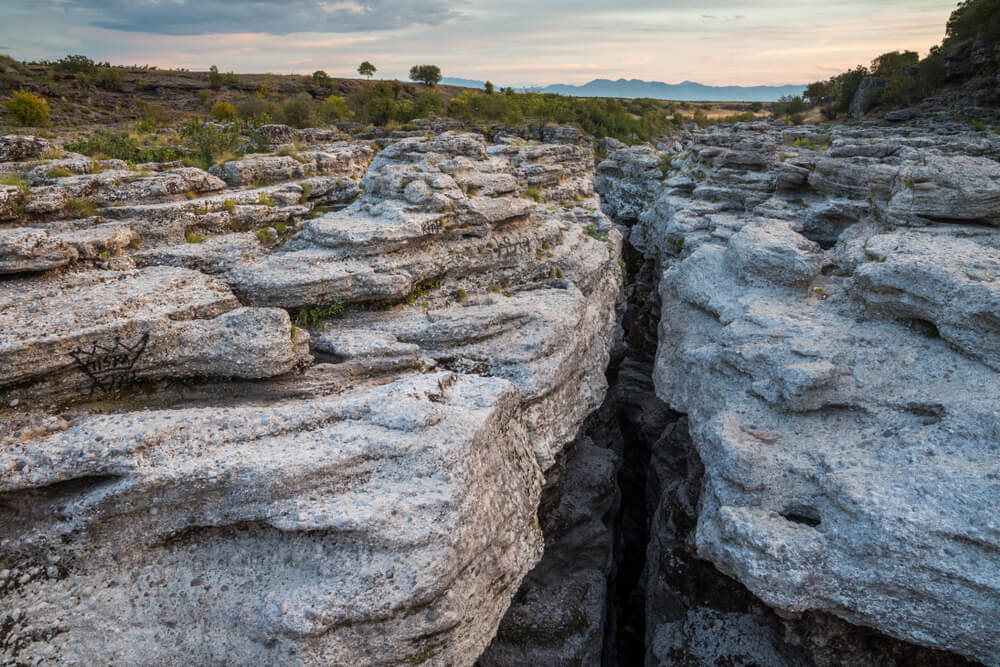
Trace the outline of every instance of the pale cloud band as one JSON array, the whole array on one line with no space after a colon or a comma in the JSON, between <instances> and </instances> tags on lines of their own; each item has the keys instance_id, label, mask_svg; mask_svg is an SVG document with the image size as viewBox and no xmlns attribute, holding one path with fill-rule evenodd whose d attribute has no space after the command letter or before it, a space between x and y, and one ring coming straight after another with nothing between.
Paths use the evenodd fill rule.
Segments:
<instances>
[{"instance_id":1,"label":"pale cloud band","mask_svg":"<svg viewBox=\"0 0 1000 667\"><path fill-rule=\"evenodd\" d=\"M11 0L0 5L0 38L17 58L56 58L67 53L84 53L96 59L204 69L210 64L237 71L309 72L323 68L333 75L350 73L363 58L377 63L380 76L403 76L414 62L437 62L447 75L492 80L502 84L582 83L593 78L636 78L674 82L686 79L712 84L768 84L799 83L823 77L895 49L926 50L942 38L944 24L956 0L745 0L663 1L625 0L612 7L605 0L477 0L341 1L299 0L236 2L212 0Z\"/></svg>"}]
</instances>

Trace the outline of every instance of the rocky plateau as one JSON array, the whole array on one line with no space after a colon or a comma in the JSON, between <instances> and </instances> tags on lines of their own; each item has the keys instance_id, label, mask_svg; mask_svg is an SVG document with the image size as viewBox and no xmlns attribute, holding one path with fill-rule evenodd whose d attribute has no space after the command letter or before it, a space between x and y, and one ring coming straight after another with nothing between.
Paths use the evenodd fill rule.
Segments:
<instances>
[{"instance_id":1,"label":"rocky plateau","mask_svg":"<svg viewBox=\"0 0 1000 667\"><path fill-rule=\"evenodd\" d=\"M787 127L768 121L718 126L639 146L593 139L570 127L472 129L431 123L373 141L333 131L270 127L274 152L248 154L204 170L177 163L131 164L76 155L41 137L0 137L0 173L18 174L25 183L0 187L0 653L1 664L718 665L1000 665L1000 137L965 125L912 123Z\"/></svg>"}]
</instances>

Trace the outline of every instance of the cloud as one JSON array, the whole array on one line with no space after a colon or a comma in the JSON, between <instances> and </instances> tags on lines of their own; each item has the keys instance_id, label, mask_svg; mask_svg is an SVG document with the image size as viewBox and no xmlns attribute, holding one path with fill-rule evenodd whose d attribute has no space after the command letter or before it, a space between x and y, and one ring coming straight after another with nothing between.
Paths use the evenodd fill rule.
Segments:
<instances>
[{"instance_id":1,"label":"cloud","mask_svg":"<svg viewBox=\"0 0 1000 667\"><path fill-rule=\"evenodd\" d=\"M77 15L89 25L110 30L166 35L193 35L239 33L262 33L280 35L307 31L337 33L380 31L404 28L420 24L433 26L442 24L459 16L448 0L408 0L401 2L386 0L359 0L337 1L311 0L252 0L245 2L234 2L230 0L46 0L49 7Z\"/></svg>"},{"instance_id":2,"label":"cloud","mask_svg":"<svg viewBox=\"0 0 1000 667\"><path fill-rule=\"evenodd\" d=\"M332 75L355 76L358 63L367 59L379 66L378 77L405 77L411 65L428 61L440 66L444 74L515 86L586 82L594 78L629 78L673 82L688 79L716 85L802 84L871 60L880 53L898 49L925 50L942 39L945 23L957 0L787 0L621 0L612 6L605 0L408 0L390 4L389 0L251 0L244 4L231 0L0 0L0 38L12 56L22 59L56 59L68 53L82 53L101 61L206 69L214 63L223 71L308 73L321 68Z\"/></svg>"}]
</instances>

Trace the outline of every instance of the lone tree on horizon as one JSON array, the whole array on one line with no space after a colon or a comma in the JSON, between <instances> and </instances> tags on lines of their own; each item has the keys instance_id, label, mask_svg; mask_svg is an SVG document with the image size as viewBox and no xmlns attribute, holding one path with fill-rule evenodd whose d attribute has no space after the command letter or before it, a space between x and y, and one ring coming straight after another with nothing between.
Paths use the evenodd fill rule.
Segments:
<instances>
[{"instance_id":1,"label":"lone tree on horizon","mask_svg":"<svg viewBox=\"0 0 1000 667\"><path fill-rule=\"evenodd\" d=\"M440 67L433 65L415 65L410 69L409 77L411 80L421 82L428 86L433 87L442 79Z\"/></svg>"},{"instance_id":2,"label":"lone tree on horizon","mask_svg":"<svg viewBox=\"0 0 1000 667\"><path fill-rule=\"evenodd\" d=\"M359 66L357 70L359 74L366 77L370 80L372 76L378 70L372 63L368 61L363 61Z\"/></svg>"}]
</instances>

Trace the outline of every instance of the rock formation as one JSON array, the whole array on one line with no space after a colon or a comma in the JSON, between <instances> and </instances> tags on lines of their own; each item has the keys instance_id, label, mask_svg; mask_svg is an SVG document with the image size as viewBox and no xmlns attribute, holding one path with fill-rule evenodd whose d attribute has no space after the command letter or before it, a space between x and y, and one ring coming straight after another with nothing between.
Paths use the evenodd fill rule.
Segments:
<instances>
[{"instance_id":1,"label":"rock formation","mask_svg":"<svg viewBox=\"0 0 1000 667\"><path fill-rule=\"evenodd\" d=\"M671 482L656 488L646 573L648 658L653 665L684 654L702 665L729 654L765 664L801 664L768 641L747 644L744 638L768 634L733 629L760 619L693 610L670 613L661 592L675 551L709 562L788 618L819 611L924 647L951 651L988 664L1000 664L995 620L1000 616L1000 448L1000 363L1000 224L1000 140L949 127L788 129L759 122L698 132L658 175L649 148L621 148L598 167L605 212L633 222L627 240L661 268L659 342L653 376L658 397L686 417L692 452L676 436L654 444L651 456L701 469L693 489ZM697 524L683 530L684 513Z\"/></svg>"},{"instance_id":2,"label":"rock formation","mask_svg":"<svg viewBox=\"0 0 1000 667\"><path fill-rule=\"evenodd\" d=\"M70 176L57 176L40 156L48 147L44 141L5 137L2 154L29 185L5 189L7 220L0 229L0 423L0 597L0 650L5 664L221 664L471 664L488 644L520 583L542 555L543 536L536 518L545 474L604 398L609 354L618 330L616 307L621 290L620 235L601 212L592 184L593 150L570 130L548 145L509 134L488 145L479 133L402 138L377 153L367 141L323 143L336 137L271 130L274 135L315 144L227 162L207 172L177 165L98 165L69 153L58 158Z\"/></svg>"},{"instance_id":3,"label":"rock formation","mask_svg":"<svg viewBox=\"0 0 1000 667\"><path fill-rule=\"evenodd\" d=\"M1000 411L1000 138L901 115L891 126L796 127L759 123L720 126L632 148L611 140L594 141L570 127L462 129L453 121L376 138L266 125L259 133L280 146L201 170L174 163L131 165L59 151L57 142L29 137L0 137L0 172L19 176L0 188L0 647L3 664L415 664L500 666L549 664L1000 665Z\"/></svg>"}]
</instances>

